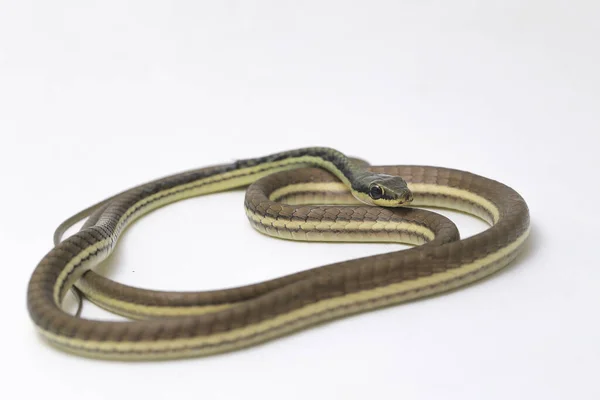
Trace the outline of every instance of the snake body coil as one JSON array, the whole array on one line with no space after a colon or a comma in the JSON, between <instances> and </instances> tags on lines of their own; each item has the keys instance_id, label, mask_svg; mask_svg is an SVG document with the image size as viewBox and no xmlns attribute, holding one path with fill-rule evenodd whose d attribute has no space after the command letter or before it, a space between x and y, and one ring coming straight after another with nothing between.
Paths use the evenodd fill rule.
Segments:
<instances>
[{"instance_id":1,"label":"snake body coil","mask_svg":"<svg viewBox=\"0 0 600 400\"><path fill-rule=\"evenodd\" d=\"M526 203L517 192L503 184L468 172L436 167L416 166L366 166L328 148L306 148L254 159L189 171L153 181L120 193L81 212L63 223L55 233L56 246L41 260L32 275L28 288L27 301L30 317L41 333L50 343L66 351L89 357L116 359L164 359L213 354L257 344L321 322L454 289L489 275L505 266L515 258L529 234L529 213ZM203 292L164 292L134 288L114 282L93 272L92 268L111 254L123 230L132 222L150 211L182 199L249 185L245 200L246 213L252 226L265 234L294 240L399 242L419 245L410 249L337 263L238 288ZM104 308L138 320L121 322L95 321L70 315L61 309L63 297L74 284L87 298ZM489 222L490 229L461 240L454 224L446 218L415 206L442 207L469 213ZM69 226L86 216L87 221L81 230L63 241L61 237Z\"/></svg>"}]
</instances>

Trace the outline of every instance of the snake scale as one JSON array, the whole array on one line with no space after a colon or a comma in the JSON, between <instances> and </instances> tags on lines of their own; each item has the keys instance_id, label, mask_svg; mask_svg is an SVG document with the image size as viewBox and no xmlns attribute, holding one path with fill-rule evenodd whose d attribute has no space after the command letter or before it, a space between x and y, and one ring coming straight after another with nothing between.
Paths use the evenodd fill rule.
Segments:
<instances>
[{"instance_id":1,"label":"snake scale","mask_svg":"<svg viewBox=\"0 0 600 400\"><path fill-rule=\"evenodd\" d=\"M132 360L167 359L207 355L235 350L260 343L327 321L456 289L485 277L506 266L519 254L530 232L529 210L525 201L515 190L499 182L469 172L433 166L371 166L331 148L311 147L187 171L149 182L124 191L84 210L65 221L55 231L55 246L40 261L33 272L27 290L27 306L32 322L50 344L70 353L93 358ZM135 288L115 282L94 272L93 268L110 255L126 227L145 214L171 203L192 197L246 186L244 209L252 226L263 234L285 239L309 241L362 241L407 243L415 246L408 249L335 263L237 288L199 292L167 292ZM106 309L133 319L126 321L99 321L68 314L62 307L64 296L74 286L93 302ZM456 227L448 218L420 207L444 208L468 213L489 222L489 228L462 240ZM79 231L62 240L67 228L85 218L86 222Z\"/></svg>"}]
</instances>

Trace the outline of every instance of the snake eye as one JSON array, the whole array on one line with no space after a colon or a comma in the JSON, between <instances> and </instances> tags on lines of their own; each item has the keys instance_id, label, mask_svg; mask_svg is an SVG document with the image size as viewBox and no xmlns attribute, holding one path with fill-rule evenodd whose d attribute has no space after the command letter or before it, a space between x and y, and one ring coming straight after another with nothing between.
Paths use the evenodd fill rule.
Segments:
<instances>
[{"instance_id":1,"label":"snake eye","mask_svg":"<svg viewBox=\"0 0 600 400\"><path fill-rule=\"evenodd\" d=\"M376 185L375 185L371 187L369 191L369 195L371 198L375 200L380 199L383 195L383 190L380 186Z\"/></svg>"}]
</instances>

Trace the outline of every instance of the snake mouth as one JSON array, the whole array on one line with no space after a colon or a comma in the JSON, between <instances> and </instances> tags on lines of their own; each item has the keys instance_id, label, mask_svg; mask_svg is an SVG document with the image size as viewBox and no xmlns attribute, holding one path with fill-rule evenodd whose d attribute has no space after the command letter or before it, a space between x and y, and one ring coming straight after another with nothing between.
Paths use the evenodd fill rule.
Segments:
<instances>
[{"instance_id":1,"label":"snake mouth","mask_svg":"<svg viewBox=\"0 0 600 400\"><path fill-rule=\"evenodd\" d=\"M410 204L413 200L413 193L408 189L392 196L389 195L385 195L377 199L375 199L361 192L353 191L353 194L356 199L365 204L373 206L378 206L388 208L392 208L406 206Z\"/></svg>"},{"instance_id":2,"label":"snake mouth","mask_svg":"<svg viewBox=\"0 0 600 400\"><path fill-rule=\"evenodd\" d=\"M414 200L414 197L411 191L409 190L407 190L407 191L403 193L401 197L399 199L400 204L404 204L403 205L410 203Z\"/></svg>"},{"instance_id":3,"label":"snake mouth","mask_svg":"<svg viewBox=\"0 0 600 400\"><path fill-rule=\"evenodd\" d=\"M406 189L392 198L388 199L384 198L382 200L386 203L394 203L398 205L399 206L404 206L411 203L413 200L413 195L411 191L407 189ZM387 205L390 206L392 205Z\"/></svg>"},{"instance_id":4,"label":"snake mouth","mask_svg":"<svg viewBox=\"0 0 600 400\"><path fill-rule=\"evenodd\" d=\"M403 192L402 194L392 197L388 198L372 199L368 199L367 203L372 205L391 208L398 207L406 206L410 204L413 200L413 194L410 192Z\"/></svg>"}]
</instances>

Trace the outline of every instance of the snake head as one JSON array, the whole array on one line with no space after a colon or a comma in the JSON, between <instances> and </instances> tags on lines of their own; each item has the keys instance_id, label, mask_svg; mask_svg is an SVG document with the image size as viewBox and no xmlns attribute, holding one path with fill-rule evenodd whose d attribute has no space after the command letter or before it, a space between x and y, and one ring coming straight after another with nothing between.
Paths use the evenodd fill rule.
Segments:
<instances>
[{"instance_id":1,"label":"snake head","mask_svg":"<svg viewBox=\"0 0 600 400\"><path fill-rule=\"evenodd\" d=\"M384 174L369 174L361 177L360 181L361 185L353 190L353 195L362 202L367 204L385 207L397 207L405 205L409 203L413 200L413 195L406 182L401 177Z\"/></svg>"}]
</instances>

